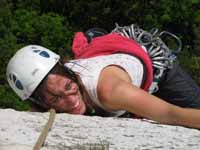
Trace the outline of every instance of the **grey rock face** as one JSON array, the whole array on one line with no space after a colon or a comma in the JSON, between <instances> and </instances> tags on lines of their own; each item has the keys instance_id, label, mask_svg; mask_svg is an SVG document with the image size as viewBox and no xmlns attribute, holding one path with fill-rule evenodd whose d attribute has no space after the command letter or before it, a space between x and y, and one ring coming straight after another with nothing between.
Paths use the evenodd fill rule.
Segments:
<instances>
[{"instance_id":1,"label":"grey rock face","mask_svg":"<svg viewBox=\"0 0 200 150\"><path fill-rule=\"evenodd\" d=\"M92 117L76 115L62 114L57 114L56 118L43 146L42 150L106 150L155 150L153 149L162 150L168 150L172 149L179 150L200 150L200 131L195 129L191 129L175 126L163 125L147 120L120 118L112 118ZM31 150L36 142L42 130L49 118L49 113L20 112L9 109L0 109L0 150Z\"/></svg>"}]
</instances>

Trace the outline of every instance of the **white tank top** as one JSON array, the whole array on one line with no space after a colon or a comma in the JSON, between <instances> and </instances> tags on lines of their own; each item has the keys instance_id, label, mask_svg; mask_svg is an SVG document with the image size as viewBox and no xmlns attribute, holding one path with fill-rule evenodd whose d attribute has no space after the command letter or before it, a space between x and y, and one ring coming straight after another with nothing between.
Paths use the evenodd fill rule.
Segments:
<instances>
[{"instance_id":1,"label":"white tank top","mask_svg":"<svg viewBox=\"0 0 200 150\"><path fill-rule=\"evenodd\" d=\"M143 69L143 65L139 59L133 56L126 54L110 54L112 55L107 55L94 57L85 59L80 59L72 60L64 65L71 69L79 75L87 91L93 102L101 108L108 112L110 112L116 116L118 116L124 113L126 111L116 111L114 112L107 109L102 105L98 98L97 91L97 85L100 73L106 67L110 65L115 65L120 67L124 69L129 75L131 79L133 85L140 87L142 83L144 70Z\"/></svg>"}]
</instances>

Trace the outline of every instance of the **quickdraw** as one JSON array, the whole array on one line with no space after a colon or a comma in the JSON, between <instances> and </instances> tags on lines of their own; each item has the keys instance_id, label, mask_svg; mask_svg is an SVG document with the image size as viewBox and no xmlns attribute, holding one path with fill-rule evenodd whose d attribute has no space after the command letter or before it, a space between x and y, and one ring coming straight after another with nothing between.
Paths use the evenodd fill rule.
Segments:
<instances>
[{"instance_id":1,"label":"quickdraw","mask_svg":"<svg viewBox=\"0 0 200 150\"><path fill-rule=\"evenodd\" d=\"M129 26L125 26L121 27L116 22L116 27L111 32L115 32L130 39L132 39L136 41L143 47L144 51L148 53L149 57L151 58L154 71L154 80L149 90L150 93L156 92L158 89L158 83L160 79L163 75L165 70L167 69L171 69L173 67L173 63L176 59L182 48L182 43L180 39L175 35L169 32L165 31L158 33L158 29L154 28L148 32L142 29L138 26L134 24L132 24ZM176 40L178 45L178 49L177 50L173 50L168 47L163 41L161 37L166 35L170 36Z\"/></svg>"}]
</instances>

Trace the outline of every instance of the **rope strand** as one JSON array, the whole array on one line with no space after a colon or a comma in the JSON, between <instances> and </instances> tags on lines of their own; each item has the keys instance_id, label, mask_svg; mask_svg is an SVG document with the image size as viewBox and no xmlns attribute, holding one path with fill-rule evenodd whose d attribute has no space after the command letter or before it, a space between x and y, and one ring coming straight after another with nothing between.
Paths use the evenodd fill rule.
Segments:
<instances>
[{"instance_id":1,"label":"rope strand","mask_svg":"<svg viewBox=\"0 0 200 150\"><path fill-rule=\"evenodd\" d=\"M49 131L50 130L55 119L56 113L57 112L53 109L50 109L49 111L50 113L48 121L46 124L39 137L33 148L33 150L40 150L44 143Z\"/></svg>"}]
</instances>

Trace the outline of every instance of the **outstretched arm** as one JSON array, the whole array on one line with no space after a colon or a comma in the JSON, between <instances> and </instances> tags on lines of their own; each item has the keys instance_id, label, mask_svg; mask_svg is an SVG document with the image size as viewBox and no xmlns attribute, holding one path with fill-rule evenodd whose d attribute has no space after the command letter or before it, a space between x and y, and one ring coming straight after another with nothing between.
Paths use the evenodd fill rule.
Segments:
<instances>
[{"instance_id":1,"label":"outstretched arm","mask_svg":"<svg viewBox=\"0 0 200 150\"><path fill-rule=\"evenodd\" d=\"M97 90L100 100L104 106L111 110L126 110L133 113L144 117L150 119L166 124L177 125L185 126L193 128L200 128L200 110L195 109L183 108L170 104L159 98L149 94L143 90L136 87L132 85L129 77L127 73L123 70L115 66L111 66L104 69L101 74L100 77Z\"/></svg>"}]
</instances>

